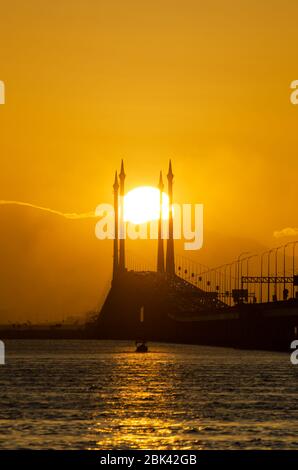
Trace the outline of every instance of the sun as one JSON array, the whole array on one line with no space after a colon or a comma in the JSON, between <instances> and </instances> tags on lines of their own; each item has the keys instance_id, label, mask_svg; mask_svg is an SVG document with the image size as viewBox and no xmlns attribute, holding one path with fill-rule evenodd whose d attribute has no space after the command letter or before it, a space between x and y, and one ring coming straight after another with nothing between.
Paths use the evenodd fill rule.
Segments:
<instances>
[{"instance_id":1,"label":"sun","mask_svg":"<svg viewBox=\"0 0 298 470\"><path fill-rule=\"evenodd\" d=\"M160 192L157 188L149 186L143 186L135 188L127 193L124 197L124 221L133 223L134 224L140 224L160 219ZM169 203L169 199L167 193L162 193L162 219L168 219Z\"/></svg>"}]
</instances>

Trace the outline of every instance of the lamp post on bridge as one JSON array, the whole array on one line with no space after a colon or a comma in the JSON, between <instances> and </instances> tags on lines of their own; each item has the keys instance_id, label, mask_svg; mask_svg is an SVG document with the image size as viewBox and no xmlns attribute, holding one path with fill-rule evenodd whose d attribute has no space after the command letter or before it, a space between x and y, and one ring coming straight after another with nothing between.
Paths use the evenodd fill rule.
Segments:
<instances>
[{"instance_id":1,"label":"lamp post on bridge","mask_svg":"<svg viewBox=\"0 0 298 470\"><path fill-rule=\"evenodd\" d=\"M250 252L244 252L240 253L237 259L237 287L239 291L240 285L240 280L239 276L240 272L239 268L240 260L242 257L243 256L250 254Z\"/></svg>"},{"instance_id":2,"label":"lamp post on bridge","mask_svg":"<svg viewBox=\"0 0 298 470\"><path fill-rule=\"evenodd\" d=\"M258 256L257 254L253 254L249 256L242 261L246 261L246 276L249 277L249 260L253 258ZM248 282L247 285L247 290L249 290L248 286ZM241 271L242 273L242 269L241 267ZM249 295L249 292L248 293Z\"/></svg>"},{"instance_id":3,"label":"lamp post on bridge","mask_svg":"<svg viewBox=\"0 0 298 470\"><path fill-rule=\"evenodd\" d=\"M267 251L266 251L261 254L261 258L260 275L260 302L261 304L263 299L262 295L263 287L262 289L263 281L263 257L269 252Z\"/></svg>"},{"instance_id":4,"label":"lamp post on bridge","mask_svg":"<svg viewBox=\"0 0 298 470\"><path fill-rule=\"evenodd\" d=\"M284 275L283 292L283 300L287 300L286 283L286 248L292 243L290 242L289 242L283 246L283 271Z\"/></svg>"},{"instance_id":5,"label":"lamp post on bridge","mask_svg":"<svg viewBox=\"0 0 298 470\"><path fill-rule=\"evenodd\" d=\"M275 249L270 249L268 252L268 275L267 292L267 301L270 302L270 258L271 254L274 250Z\"/></svg>"},{"instance_id":6,"label":"lamp post on bridge","mask_svg":"<svg viewBox=\"0 0 298 470\"><path fill-rule=\"evenodd\" d=\"M231 262L228 266L229 266L229 284L230 300L230 305L232 305L232 267L235 266L235 272L236 270L236 262L235 261Z\"/></svg>"},{"instance_id":7,"label":"lamp post on bridge","mask_svg":"<svg viewBox=\"0 0 298 470\"><path fill-rule=\"evenodd\" d=\"M241 289L243 289L243 285L242 278L243 270L242 265L243 267L243 262L248 260L250 258L248 257L244 257L246 258L241 258L240 263L240 275L241 285ZM245 253L248 254L249 254L249 252Z\"/></svg>"},{"instance_id":8,"label":"lamp post on bridge","mask_svg":"<svg viewBox=\"0 0 298 470\"><path fill-rule=\"evenodd\" d=\"M278 250L284 247L282 245L275 248L275 294L276 300L278 300L277 289L277 285L278 267Z\"/></svg>"},{"instance_id":9,"label":"lamp post on bridge","mask_svg":"<svg viewBox=\"0 0 298 470\"><path fill-rule=\"evenodd\" d=\"M229 295L229 303L231 306L231 302L232 296L231 298L232 282L232 272L231 268L234 263L235 262L231 262L224 265L225 287L226 289L226 271L229 266L229 291L228 289Z\"/></svg>"},{"instance_id":10,"label":"lamp post on bridge","mask_svg":"<svg viewBox=\"0 0 298 470\"><path fill-rule=\"evenodd\" d=\"M237 273L237 269L238 259L237 259L227 265L230 267L229 272L230 295L231 299L231 305L232 303L232 289L233 291L232 284L232 268L234 265L234 288L236 289L238 285Z\"/></svg>"}]
</instances>

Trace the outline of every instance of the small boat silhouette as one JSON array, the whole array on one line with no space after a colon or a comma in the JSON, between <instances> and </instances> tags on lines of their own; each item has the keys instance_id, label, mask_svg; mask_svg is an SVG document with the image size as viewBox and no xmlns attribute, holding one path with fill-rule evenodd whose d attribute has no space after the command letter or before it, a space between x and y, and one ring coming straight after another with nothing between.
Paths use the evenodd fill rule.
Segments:
<instances>
[{"instance_id":1,"label":"small boat silhouette","mask_svg":"<svg viewBox=\"0 0 298 470\"><path fill-rule=\"evenodd\" d=\"M148 352L148 348L145 341L137 341L135 342L136 346L136 352L138 352L143 353Z\"/></svg>"}]
</instances>

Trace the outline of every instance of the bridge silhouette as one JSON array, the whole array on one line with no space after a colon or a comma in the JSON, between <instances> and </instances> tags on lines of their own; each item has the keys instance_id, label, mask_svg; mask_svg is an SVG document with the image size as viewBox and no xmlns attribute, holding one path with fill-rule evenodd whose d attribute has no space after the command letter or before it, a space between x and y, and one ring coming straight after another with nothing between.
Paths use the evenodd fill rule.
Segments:
<instances>
[{"instance_id":1,"label":"bridge silhouette","mask_svg":"<svg viewBox=\"0 0 298 470\"><path fill-rule=\"evenodd\" d=\"M295 273L295 248L298 241L294 241L267 251L259 255L243 252L233 261L217 267L208 267L174 251L173 222L173 174L171 160L167 176L169 203L167 239L163 240L162 225L162 192L164 188L161 172L158 186L160 193L160 211L155 269L148 262L137 257L130 251L126 251L124 233L124 213L123 200L125 193L124 184L126 176L122 160L119 176L115 173L114 185L115 233L113 248L113 276L110 289L103 305L92 326L98 332L100 337L120 339L147 339L189 342L203 342L222 345L233 345L240 342L245 345L245 338L253 335L255 327L263 330L268 327L265 323L264 316L268 315L268 304L276 317L282 316L288 320L279 325L271 321L270 325L274 329L284 330L286 338L290 337L290 331L298 331L298 316L296 287L298 283L298 277ZM291 268L286 249L292 246ZM283 261L281 270L278 255L283 248ZM253 258L260 260L257 273L257 263L251 264ZM271 263L273 255L275 263ZM279 286L283 288L281 293Z\"/></svg>"}]
</instances>

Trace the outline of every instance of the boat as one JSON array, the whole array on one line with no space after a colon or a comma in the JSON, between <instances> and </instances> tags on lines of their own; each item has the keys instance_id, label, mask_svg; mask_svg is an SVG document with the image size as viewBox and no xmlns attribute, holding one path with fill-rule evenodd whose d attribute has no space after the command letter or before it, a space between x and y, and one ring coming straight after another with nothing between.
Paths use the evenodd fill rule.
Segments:
<instances>
[{"instance_id":1,"label":"boat","mask_svg":"<svg viewBox=\"0 0 298 470\"><path fill-rule=\"evenodd\" d=\"M143 353L148 352L148 345L147 347L146 342L142 341L136 341L136 352Z\"/></svg>"}]
</instances>

